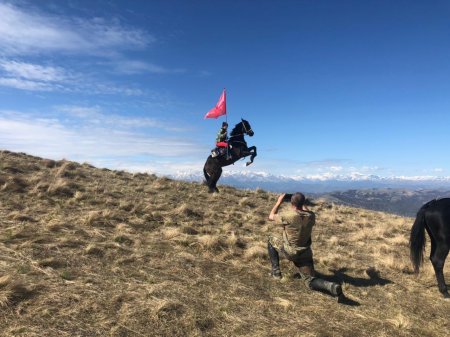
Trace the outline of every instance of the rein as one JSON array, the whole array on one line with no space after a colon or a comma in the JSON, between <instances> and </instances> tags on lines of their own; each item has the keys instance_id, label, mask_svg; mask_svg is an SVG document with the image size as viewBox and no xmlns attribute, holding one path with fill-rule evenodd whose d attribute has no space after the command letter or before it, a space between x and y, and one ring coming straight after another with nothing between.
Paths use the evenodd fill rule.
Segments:
<instances>
[{"instance_id":1,"label":"rein","mask_svg":"<svg viewBox=\"0 0 450 337\"><path fill-rule=\"evenodd\" d=\"M249 133L249 131L253 131L251 129L249 130L248 131L244 123L241 122L240 124L241 124L244 130L244 132L239 134L231 135L230 134L229 139L233 138L234 137L244 136L245 135Z\"/></svg>"}]
</instances>

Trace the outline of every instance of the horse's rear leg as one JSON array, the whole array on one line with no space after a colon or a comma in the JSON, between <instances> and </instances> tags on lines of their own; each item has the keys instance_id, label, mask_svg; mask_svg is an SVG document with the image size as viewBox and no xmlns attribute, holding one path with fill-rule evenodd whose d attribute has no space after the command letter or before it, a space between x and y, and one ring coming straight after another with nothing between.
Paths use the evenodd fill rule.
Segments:
<instances>
[{"instance_id":1,"label":"horse's rear leg","mask_svg":"<svg viewBox=\"0 0 450 337\"><path fill-rule=\"evenodd\" d=\"M208 186L210 185L209 180L210 182L210 177L207 171L206 170L205 166L203 170L205 179L203 183Z\"/></svg>"},{"instance_id":2,"label":"horse's rear leg","mask_svg":"<svg viewBox=\"0 0 450 337\"><path fill-rule=\"evenodd\" d=\"M210 177L209 190L210 193L219 192L219 191L216 185L222 173L222 168L218 168Z\"/></svg>"},{"instance_id":3,"label":"horse's rear leg","mask_svg":"<svg viewBox=\"0 0 450 337\"><path fill-rule=\"evenodd\" d=\"M431 252L430 259L434 268L438 284L439 290L445 298L450 298L450 295L447 288L444 277L443 270L446 258L449 252L449 246L444 243L440 243L433 247ZM433 241L431 245L433 246Z\"/></svg>"}]
</instances>

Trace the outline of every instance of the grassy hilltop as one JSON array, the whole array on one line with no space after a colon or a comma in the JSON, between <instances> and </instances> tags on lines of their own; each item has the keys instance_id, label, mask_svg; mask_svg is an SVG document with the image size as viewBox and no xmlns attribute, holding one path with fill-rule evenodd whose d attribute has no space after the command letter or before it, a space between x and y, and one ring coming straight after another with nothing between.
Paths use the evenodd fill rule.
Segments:
<instances>
[{"instance_id":1,"label":"grassy hilltop","mask_svg":"<svg viewBox=\"0 0 450 337\"><path fill-rule=\"evenodd\" d=\"M313 248L317 270L326 277L343 283L344 292L357 306L338 304L335 298L307 289L295 276L295 269L285 260L281 261L285 277L282 282L269 279L269 263L266 250L266 237L270 228L266 218L277 196L262 190L248 191L222 186L220 195L210 195L202 184L181 182L150 175L113 171L67 161L54 161L0 150L0 336L329 336L447 336L450 329L450 302L443 299L438 291L431 265L427 260L418 278L413 273L409 262L408 239L413 219L316 201L317 223L313 233ZM450 282L450 275L447 260L446 279Z\"/></svg>"}]
</instances>

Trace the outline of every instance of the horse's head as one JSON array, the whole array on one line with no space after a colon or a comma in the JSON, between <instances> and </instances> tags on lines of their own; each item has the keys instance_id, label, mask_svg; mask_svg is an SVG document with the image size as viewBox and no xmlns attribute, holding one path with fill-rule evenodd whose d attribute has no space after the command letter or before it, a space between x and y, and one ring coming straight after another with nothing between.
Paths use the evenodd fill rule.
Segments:
<instances>
[{"instance_id":1,"label":"horse's head","mask_svg":"<svg viewBox=\"0 0 450 337\"><path fill-rule=\"evenodd\" d=\"M254 133L249 122L241 118L241 125L242 123L243 132L251 137L255 134Z\"/></svg>"}]
</instances>

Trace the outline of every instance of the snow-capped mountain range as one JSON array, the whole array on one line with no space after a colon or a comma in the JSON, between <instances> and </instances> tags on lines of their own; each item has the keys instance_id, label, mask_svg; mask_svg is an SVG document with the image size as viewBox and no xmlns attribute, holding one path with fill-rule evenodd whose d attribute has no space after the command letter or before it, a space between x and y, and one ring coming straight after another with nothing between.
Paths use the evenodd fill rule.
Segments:
<instances>
[{"instance_id":1,"label":"snow-capped mountain range","mask_svg":"<svg viewBox=\"0 0 450 337\"><path fill-rule=\"evenodd\" d=\"M450 177L418 176L405 176L383 177L375 175L366 175L358 173L353 173L348 175L332 174L301 176L281 176L274 175L264 172L238 171L224 171L219 183L236 187L253 189L260 188L270 191L277 192L287 192L302 191L308 193L323 193L353 189L384 188L424 189L445 189L450 188ZM180 172L170 175L171 178L186 181L200 181L204 180L203 174L199 172Z\"/></svg>"}]
</instances>

